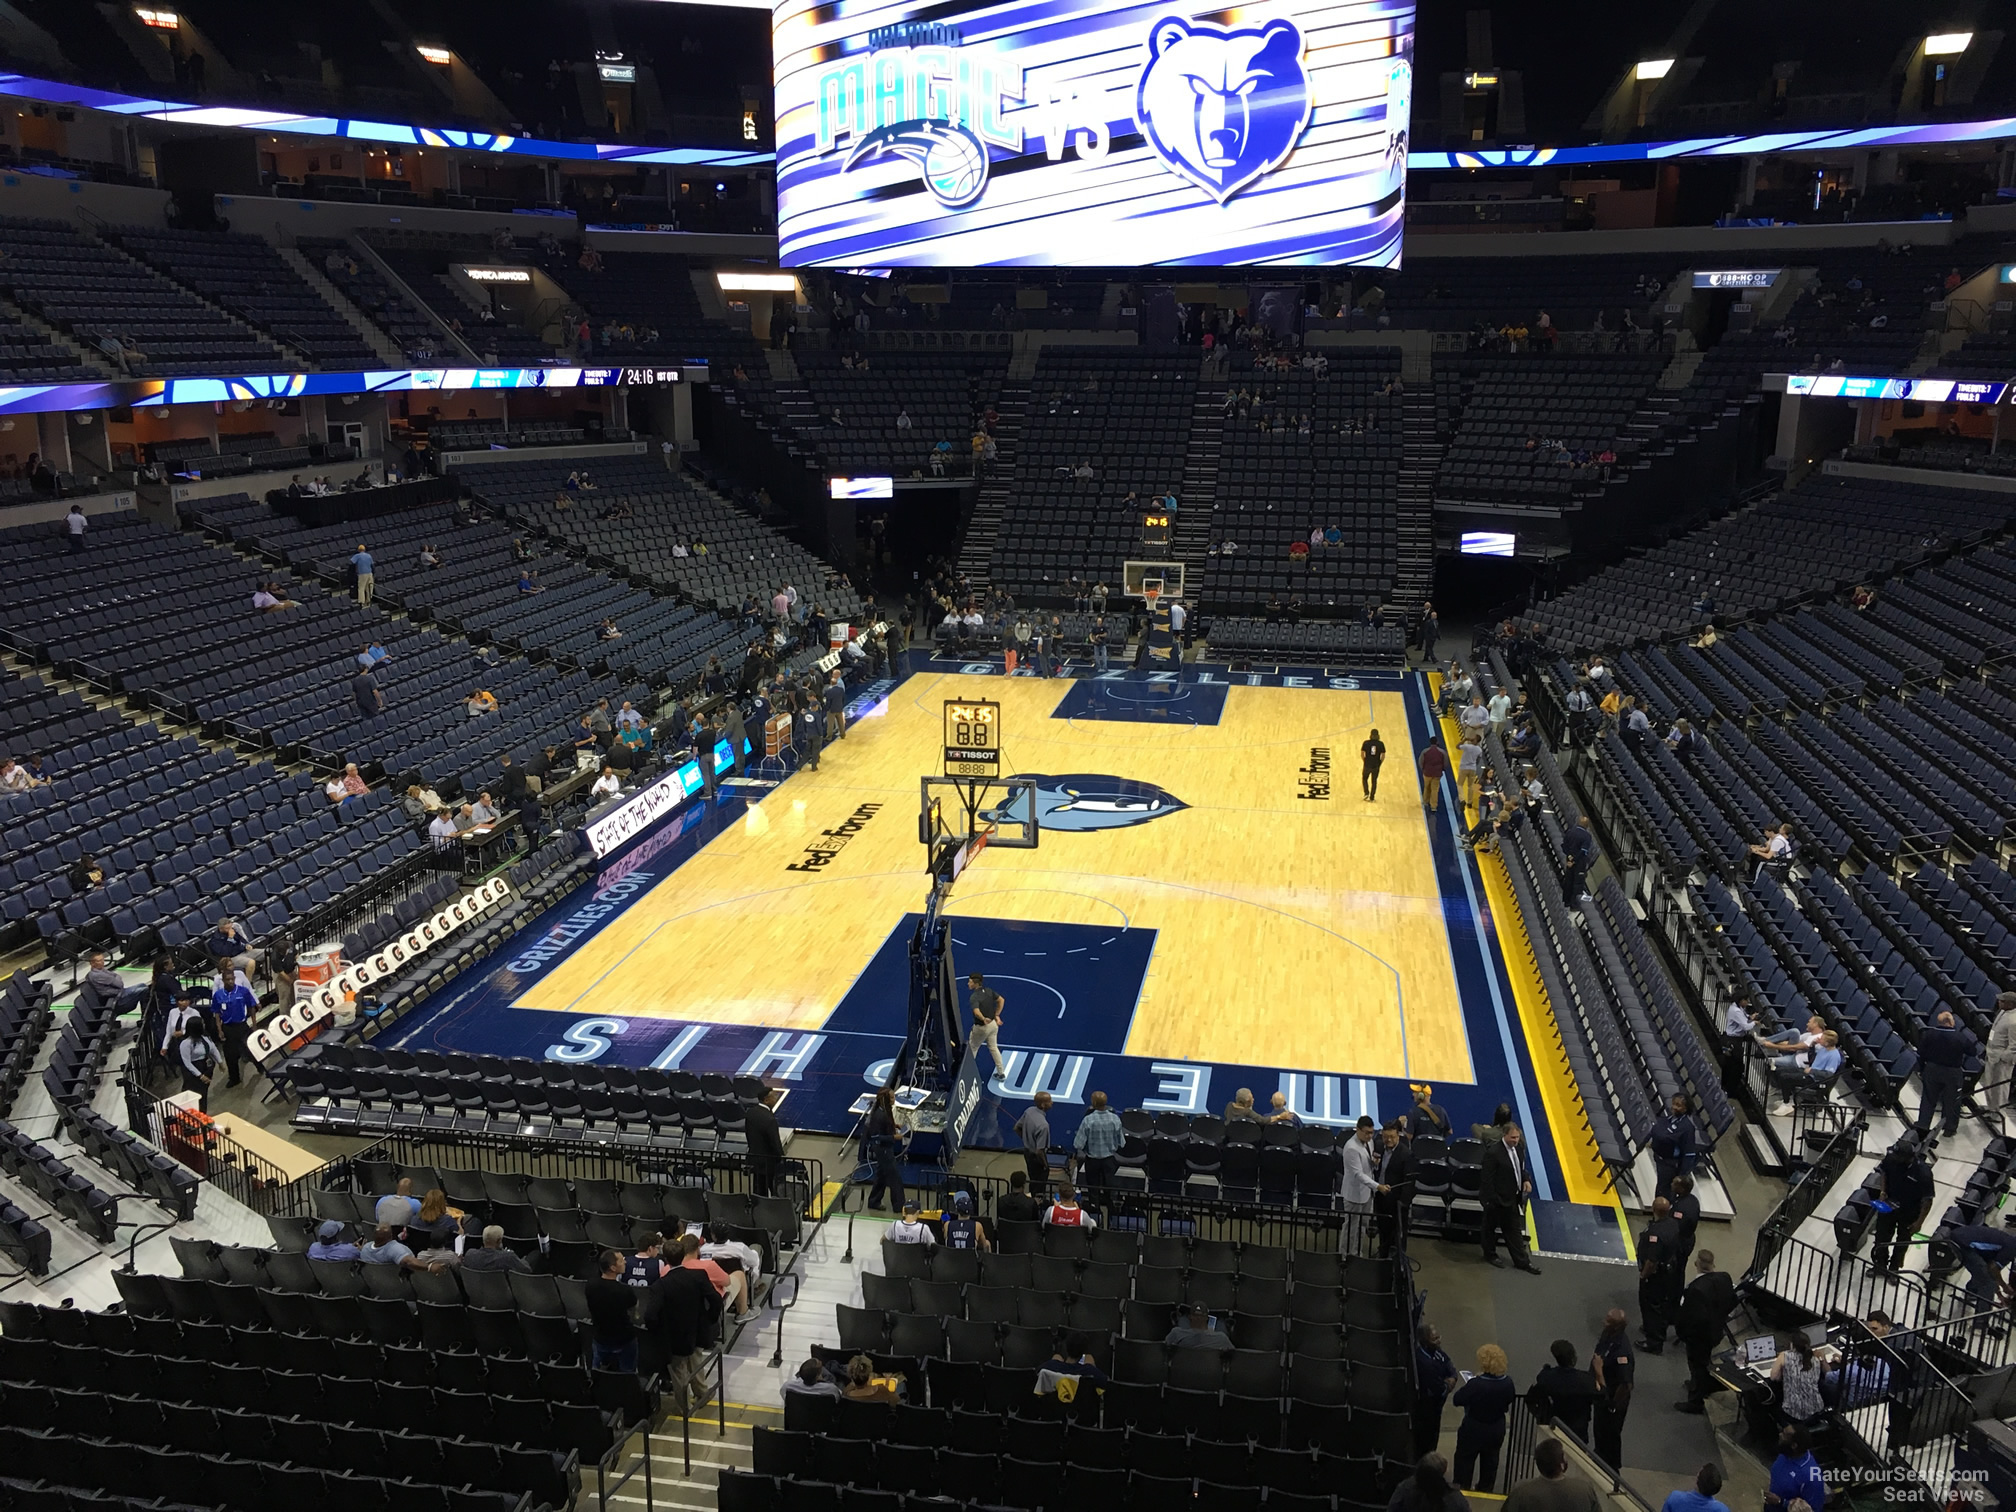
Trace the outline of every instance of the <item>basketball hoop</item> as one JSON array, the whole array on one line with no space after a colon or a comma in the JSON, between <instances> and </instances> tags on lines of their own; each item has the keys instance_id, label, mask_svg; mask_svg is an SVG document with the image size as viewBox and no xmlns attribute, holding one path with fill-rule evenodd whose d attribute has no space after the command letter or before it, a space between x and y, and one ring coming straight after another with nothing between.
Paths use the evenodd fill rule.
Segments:
<instances>
[{"instance_id":1,"label":"basketball hoop","mask_svg":"<svg viewBox=\"0 0 2016 1512\"><path fill-rule=\"evenodd\" d=\"M1151 615L1156 611L1162 590L1156 587L1146 587L1143 594L1148 611Z\"/></svg>"}]
</instances>

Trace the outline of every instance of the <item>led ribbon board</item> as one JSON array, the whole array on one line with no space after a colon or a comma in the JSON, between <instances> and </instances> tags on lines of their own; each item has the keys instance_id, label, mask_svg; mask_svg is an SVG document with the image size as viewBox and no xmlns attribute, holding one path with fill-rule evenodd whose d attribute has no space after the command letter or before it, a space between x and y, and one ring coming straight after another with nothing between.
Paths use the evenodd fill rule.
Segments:
<instances>
[{"instance_id":1,"label":"led ribbon board","mask_svg":"<svg viewBox=\"0 0 2016 1512\"><path fill-rule=\"evenodd\" d=\"M1264 0L1229 14L1182 0L1116 5L1080 0L1037 0L1023 7L950 8L909 0L856 7L782 0L774 24L780 254L783 265L900 266L1346 264L1398 266L1402 228L1414 15L1412 0Z\"/></svg>"},{"instance_id":2,"label":"led ribbon board","mask_svg":"<svg viewBox=\"0 0 2016 1512\"><path fill-rule=\"evenodd\" d=\"M1912 400L1928 403L2000 404L2011 386L2004 382L1923 378L1867 377L1838 375L1786 375L1785 391L1788 395L1833 398L1891 400Z\"/></svg>"},{"instance_id":3,"label":"led ribbon board","mask_svg":"<svg viewBox=\"0 0 2016 1512\"><path fill-rule=\"evenodd\" d=\"M340 395L420 391L567 389L663 385L684 381L682 369L594 368L555 366L531 368L470 368L229 375L71 384L0 386L0 414L91 410L129 406L147 408L181 404L289 399L315 395ZM688 365L701 370L705 362L696 359Z\"/></svg>"}]
</instances>

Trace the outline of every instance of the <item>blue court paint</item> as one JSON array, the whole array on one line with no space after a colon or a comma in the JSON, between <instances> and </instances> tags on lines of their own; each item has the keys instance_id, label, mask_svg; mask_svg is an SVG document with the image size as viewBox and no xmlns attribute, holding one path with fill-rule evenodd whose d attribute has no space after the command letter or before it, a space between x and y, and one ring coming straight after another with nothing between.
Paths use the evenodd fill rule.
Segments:
<instances>
[{"instance_id":1,"label":"blue court paint","mask_svg":"<svg viewBox=\"0 0 2016 1512\"><path fill-rule=\"evenodd\" d=\"M1152 953L1156 932L1150 929L1005 920L955 915L950 918L953 960L959 979L961 1023L971 1023L966 976L977 970L1003 998L1002 1047L1117 1055L1122 1051ZM866 1034L901 1032L909 981L909 944L923 915L913 912L902 917L827 1022L830 1029Z\"/></svg>"},{"instance_id":2,"label":"blue court paint","mask_svg":"<svg viewBox=\"0 0 2016 1512\"><path fill-rule=\"evenodd\" d=\"M1196 682L1154 682L1130 677L1120 681L1085 680L1072 682L1053 712L1052 718L1175 725L1206 726L1219 724L1229 684Z\"/></svg>"}]
</instances>

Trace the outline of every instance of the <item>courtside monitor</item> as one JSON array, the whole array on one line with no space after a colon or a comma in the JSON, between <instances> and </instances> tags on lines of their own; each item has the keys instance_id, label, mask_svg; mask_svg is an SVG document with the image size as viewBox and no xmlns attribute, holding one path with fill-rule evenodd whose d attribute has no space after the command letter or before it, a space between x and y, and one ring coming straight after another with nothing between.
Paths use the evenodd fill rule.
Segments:
<instances>
[{"instance_id":1,"label":"courtside monitor","mask_svg":"<svg viewBox=\"0 0 2016 1512\"><path fill-rule=\"evenodd\" d=\"M1487 532L1462 532L1459 550L1462 555L1490 556L1511 558L1515 555L1516 537L1515 533Z\"/></svg>"},{"instance_id":2,"label":"courtside monitor","mask_svg":"<svg viewBox=\"0 0 2016 1512\"><path fill-rule=\"evenodd\" d=\"M1080 266L1281 264L1399 266L1416 12L1410 0L1265 0L1227 12L1187 0L1115 5L1108 0L1038 0L1012 7L905 0L863 8L781 0L773 21L780 261L787 266Z\"/></svg>"}]
</instances>

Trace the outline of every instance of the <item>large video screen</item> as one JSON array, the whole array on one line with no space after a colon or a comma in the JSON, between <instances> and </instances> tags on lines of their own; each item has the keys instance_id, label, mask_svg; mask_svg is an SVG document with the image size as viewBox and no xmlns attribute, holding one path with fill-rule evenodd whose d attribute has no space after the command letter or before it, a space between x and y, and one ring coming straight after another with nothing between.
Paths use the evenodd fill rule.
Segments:
<instances>
[{"instance_id":1,"label":"large video screen","mask_svg":"<svg viewBox=\"0 0 2016 1512\"><path fill-rule=\"evenodd\" d=\"M1265 0L1227 12L1180 0L1124 5L1073 0L962 6L916 1L781 0L774 13L779 241L785 266L1399 265L1416 11L1411 0Z\"/></svg>"}]
</instances>

